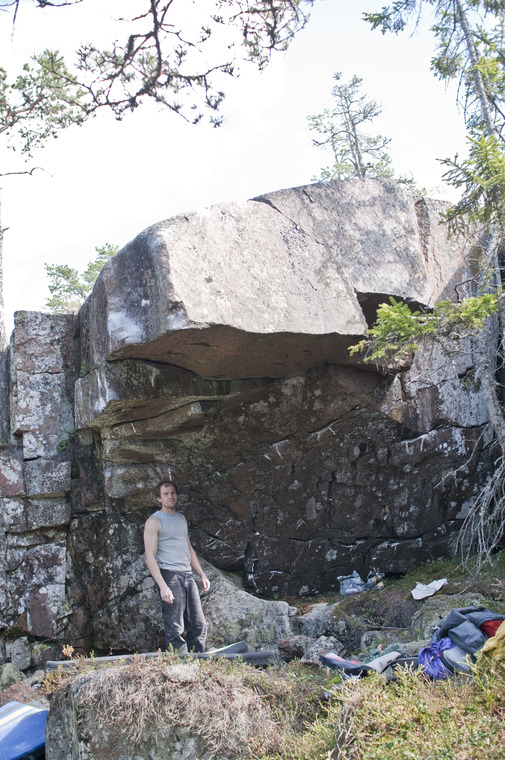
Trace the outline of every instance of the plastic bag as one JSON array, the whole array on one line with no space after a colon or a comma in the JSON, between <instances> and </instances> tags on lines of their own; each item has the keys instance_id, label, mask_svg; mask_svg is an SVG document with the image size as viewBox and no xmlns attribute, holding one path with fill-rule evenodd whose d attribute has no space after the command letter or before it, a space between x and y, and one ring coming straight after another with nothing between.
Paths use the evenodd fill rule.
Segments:
<instances>
[{"instance_id":1,"label":"plastic bag","mask_svg":"<svg viewBox=\"0 0 505 760\"><path fill-rule=\"evenodd\" d=\"M383 577L384 579L385 574L375 570L370 570L365 586L366 589L380 589L384 588Z\"/></svg>"},{"instance_id":2,"label":"plastic bag","mask_svg":"<svg viewBox=\"0 0 505 760\"><path fill-rule=\"evenodd\" d=\"M338 580L340 581L340 596L363 592L366 588L366 585L356 570L351 575L345 576L338 576Z\"/></svg>"}]
</instances>

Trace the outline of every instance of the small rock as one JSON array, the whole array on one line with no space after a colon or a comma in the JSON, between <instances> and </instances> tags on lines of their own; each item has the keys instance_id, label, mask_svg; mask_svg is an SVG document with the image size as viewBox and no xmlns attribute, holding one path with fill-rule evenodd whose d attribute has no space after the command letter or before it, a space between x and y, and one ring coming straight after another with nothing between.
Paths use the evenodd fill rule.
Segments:
<instances>
[{"instance_id":1,"label":"small rock","mask_svg":"<svg viewBox=\"0 0 505 760\"><path fill-rule=\"evenodd\" d=\"M280 640L277 645L279 653L283 660L288 662L296 658L301 659L305 653L315 642L314 638L304 635L296 635Z\"/></svg>"},{"instance_id":2,"label":"small rock","mask_svg":"<svg viewBox=\"0 0 505 760\"><path fill-rule=\"evenodd\" d=\"M45 674L43 670L38 670L31 676L18 681L0 690L0 706L7 704L8 702L15 701L24 704L38 704L44 707L48 707L49 703L49 697L42 693L41 689Z\"/></svg>"},{"instance_id":3,"label":"small rock","mask_svg":"<svg viewBox=\"0 0 505 760\"><path fill-rule=\"evenodd\" d=\"M370 631L365 631L361 637L360 644L361 650L364 651L370 650L375 647L380 643L382 643L382 638L380 632L373 630L368 630Z\"/></svg>"},{"instance_id":4,"label":"small rock","mask_svg":"<svg viewBox=\"0 0 505 760\"><path fill-rule=\"evenodd\" d=\"M335 638L330 636L320 636L314 643L304 654L300 661L301 663L308 664L315 664L320 666L319 655L326 652L331 651L340 656L344 651L344 647L342 643Z\"/></svg>"},{"instance_id":5,"label":"small rock","mask_svg":"<svg viewBox=\"0 0 505 760\"><path fill-rule=\"evenodd\" d=\"M309 611L298 618L297 623L301 634L314 638L324 635L327 631L329 617L331 612L332 606L325 602L321 602L311 607Z\"/></svg>"},{"instance_id":6,"label":"small rock","mask_svg":"<svg viewBox=\"0 0 505 760\"><path fill-rule=\"evenodd\" d=\"M58 660L61 655L61 646L49 645L39 642L33 646L32 653L32 667L44 667L49 660Z\"/></svg>"},{"instance_id":7,"label":"small rock","mask_svg":"<svg viewBox=\"0 0 505 760\"><path fill-rule=\"evenodd\" d=\"M6 656L17 669L24 670L30 667L31 663L31 649L27 637L20 637L14 641L6 643Z\"/></svg>"},{"instance_id":8,"label":"small rock","mask_svg":"<svg viewBox=\"0 0 505 760\"><path fill-rule=\"evenodd\" d=\"M0 677L0 688L3 689L15 683L22 681L23 677L19 669L11 662L6 662L2 667Z\"/></svg>"},{"instance_id":9,"label":"small rock","mask_svg":"<svg viewBox=\"0 0 505 760\"><path fill-rule=\"evenodd\" d=\"M417 656L420 650L424 647L429 645L429 639L424 639L415 641L402 643L402 649L405 657L410 657Z\"/></svg>"},{"instance_id":10,"label":"small rock","mask_svg":"<svg viewBox=\"0 0 505 760\"><path fill-rule=\"evenodd\" d=\"M286 602L266 600L254 596L238 588L221 572L214 568L209 592L203 596L202 605L208 626L208 646L220 646L224 643L246 640L250 650L274 647L278 640L286 638L291 632L290 607Z\"/></svg>"}]
</instances>

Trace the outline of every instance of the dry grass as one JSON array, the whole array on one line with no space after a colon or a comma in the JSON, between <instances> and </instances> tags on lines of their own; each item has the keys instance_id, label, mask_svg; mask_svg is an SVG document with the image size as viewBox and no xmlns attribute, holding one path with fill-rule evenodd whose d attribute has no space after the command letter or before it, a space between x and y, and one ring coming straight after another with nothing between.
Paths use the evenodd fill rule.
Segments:
<instances>
[{"instance_id":1,"label":"dry grass","mask_svg":"<svg viewBox=\"0 0 505 760\"><path fill-rule=\"evenodd\" d=\"M396 681L387 685L378 677L371 677L361 680L343 682L333 693L326 717L313 725L304 737L297 760L410 760L417 757L426 760L481 760L486 757L498 760L505 757L505 664L488 660L482 656L471 677L452 678L442 682L432 682L421 674L401 670Z\"/></svg>"},{"instance_id":2,"label":"dry grass","mask_svg":"<svg viewBox=\"0 0 505 760\"><path fill-rule=\"evenodd\" d=\"M182 663L172 655L160 660L90 670L89 665L70 674L64 670L51 684L56 696L64 698L70 689L78 716L84 717L83 735L91 725L95 733L102 731L110 737L116 731L134 745L162 738L167 726L196 737L206 757L251 760L449 760L480 760L484 757L505 760L505 662L481 655L471 675L434 682L417 672L399 670L395 681L388 683L379 675L358 680L336 681L331 687L328 683L329 699L322 702L324 671L293 664L259 671L240 663L215 660Z\"/></svg>"},{"instance_id":3,"label":"dry grass","mask_svg":"<svg viewBox=\"0 0 505 760\"><path fill-rule=\"evenodd\" d=\"M170 725L200 739L207 753L214 757L243 758L264 756L287 757L292 752L289 748L304 730L308 711L321 712L323 672L295 676L290 668L258 671L238 662L230 663L223 660L204 660L183 663L171 654L161 659L147 662L142 660L129 664L97 669L73 675L60 671L60 684L51 683L61 699L71 689L83 732L86 724L95 723L98 730L115 730L134 745L140 745L148 735L157 741Z\"/></svg>"}]
</instances>

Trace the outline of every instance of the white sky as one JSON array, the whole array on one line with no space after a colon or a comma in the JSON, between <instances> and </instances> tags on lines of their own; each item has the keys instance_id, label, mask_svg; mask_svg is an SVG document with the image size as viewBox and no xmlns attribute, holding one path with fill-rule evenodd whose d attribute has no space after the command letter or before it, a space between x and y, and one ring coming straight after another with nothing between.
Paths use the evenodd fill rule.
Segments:
<instances>
[{"instance_id":1,"label":"white sky","mask_svg":"<svg viewBox=\"0 0 505 760\"><path fill-rule=\"evenodd\" d=\"M397 173L410 174L435 197L448 197L440 177L444 170L435 159L465 153L464 124L456 108L454 90L449 91L428 71L434 43L428 31L415 35L383 36L361 20L362 12L380 10L385 0L316 0L310 21L286 53L277 55L265 73L244 65L242 78L228 81L224 107L225 123L220 129L188 125L178 116L146 107L118 122L104 113L80 128L70 128L36 154L32 163L45 168L31 176L2 178L2 225L8 229L4 237L4 293L7 335L11 330L15 310L43 310L48 293L44 263L68 263L81 271L95 255L94 247L109 242L122 246L146 227L170 216L223 201L242 200L270 191L307 184L322 167L331 163L331 157L313 148L305 117L331 106L332 73L341 70L346 81L355 73L364 79L363 90L384 107L375 130L392 137L391 152ZM7 68L18 55L22 61L38 48L74 44L66 24L69 9L38 10L24 2L12 42L9 15L0 12L0 66ZM91 2L103 13L107 0L87 0L80 8L81 17L71 26L84 40L96 39L97 19L81 13ZM22 168L22 159L0 147L0 167Z\"/></svg>"}]
</instances>

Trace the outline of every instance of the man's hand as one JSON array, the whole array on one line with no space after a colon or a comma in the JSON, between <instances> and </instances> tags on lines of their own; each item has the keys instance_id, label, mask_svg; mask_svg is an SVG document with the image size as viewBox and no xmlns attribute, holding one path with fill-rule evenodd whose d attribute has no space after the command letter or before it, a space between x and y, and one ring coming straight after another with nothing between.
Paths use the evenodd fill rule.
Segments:
<instances>
[{"instance_id":1,"label":"man's hand","mask_svg":"<svg viewBox=\"0 0 505 760\"><path fill-rule=\"evenodd\" d=\"M208 591L210 587L210 583L206 575L202 573L201 580L203 592L207 592Z\"/></svg>"},{"instance_id":2,"label":"man's hand","mask_svg":"<svg viewBox=\"0 0 505 760\"><path fill-rule=\"evenodd\" d=\"M169 587L165 585L164 587L160 587L160 591L161 599L165 602L171 604L173 603L174 599L173 593Z\"/></svg>"}]
</instances>

